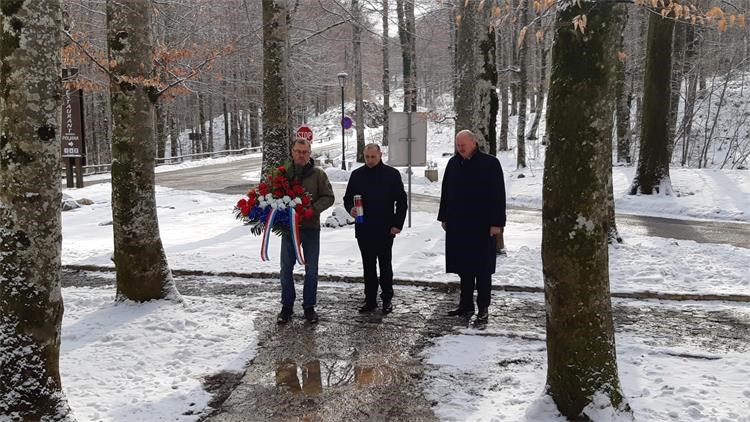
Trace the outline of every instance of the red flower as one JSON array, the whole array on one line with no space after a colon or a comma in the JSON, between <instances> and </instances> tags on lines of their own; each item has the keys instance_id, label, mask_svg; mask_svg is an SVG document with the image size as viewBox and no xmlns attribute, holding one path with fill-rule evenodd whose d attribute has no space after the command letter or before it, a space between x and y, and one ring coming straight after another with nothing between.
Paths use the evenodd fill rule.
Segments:
<instances>
[{"instance_id":1,"label":"red flower","mask_svg":"<svg viewBox=\"0 0 750 422\"><path fill-rule=\"evenodd\" d=\"M256 199L256 197L255 196L251 196L248 201L248 205L251 207L255 205Z\"/></svg>"},{"instance_id":2,"label":"red flower","mask_svg":"<svg viewBox=\"0 0 750 422\"><path fill-rule=\"evenodd\" d=\"M302 195L302 205L306 207L310 205L311 201L309 196L308 195L304 195L303 197Z\"/></svg>"},{"instance_id":3,"label":"red flower","mask_svg":"<svg viewBox=\"0 0 750 422\"><path fill-rule=\"evenodd\" d=\"M283 165L278 167L277 166L277 170L282 173L286 172L285 171L285 167Z\"/></svg>"},{"instance_id":4,"label":"red flower","mask_svg":"<svg viewBox=\"0 0 750 422\"><path fill-rule=\"evenodd\" d=\"M293 187L293 190L297 197L303 194L304 193L304 189L301 185L297 184L296 183Z\"/></svg>"},{"instance_id":5,"label":"red flower","mask_svg":"<svg viewBox=\"0 0 750 422\"><path fill-rule=\"evenodd\" d=\"M269 188L267 184L265 183L260 183L258 186L258 190L259 188L260 195L264 196L269 193Z\"/></svg>"},{"instance_id":6,"label":"red flower","mask_svg":"<svg viewBox=\"0 0 750 422\"><path fill-rule=\"evenodd\" d=\"M257 194L255 189L251 189L247 192L247 196L251 199L253 199L257 197Z\"/></svg>"},{"instance_id":7,"label":"red flower","mask_svg":"<svg viewBox=\"0 0 750 422\"><path fill-rule=\"evenodd\" d=\"M278 189L276 190L274 190L273 195L274 198L279 198L283 197L283 191Z\"/></svg>"},{"instance_id":8,"label":"red flower","mask_svg":"<svg viewBox=\"0 0 750 422\"><path fill-rule=\"evenodd\" d=\"M245 215L249 214L250 206L248 202L245 198L241 198L238 202L236 206L240 210L243 215Z\"/></svg>"},{"instance_id":9,"label":"red flower","mask_svg":"<svg viewBox=\"0 0 750 422\"><path fill-rule=\"evenodd\" d=\"M314 212L312 208L306 208L304 212L304 218L311 218L314 214Z\"/></svg>"},{"instance_id":10,"label":"red flower","mask_svg":"<svg viewBox=\"0 0 750 422\"><path fill-rule=\"evenodd\" d=\"M296 196L294 191L292 189L288 188L286 190L286 195L290 197L290 198L294 198Z\"/></svg>"},{"instance_id":11,"label":"red flower","mask_svg":"<svg viewBox=\"0 0 750 422\"><path fill-rule=\"evenodd\" d=\"M298 204L295 206L295 210L298 216L301 216L304 211L304 207L302 204Z\"/></svg>"}]
</instances>

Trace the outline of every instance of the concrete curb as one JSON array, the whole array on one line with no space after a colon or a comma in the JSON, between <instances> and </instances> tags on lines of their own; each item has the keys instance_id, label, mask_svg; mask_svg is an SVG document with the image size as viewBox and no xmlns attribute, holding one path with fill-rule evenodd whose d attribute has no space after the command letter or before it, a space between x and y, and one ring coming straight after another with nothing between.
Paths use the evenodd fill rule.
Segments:
<instances>
[{"instance_id":1,"label":"concrete curb","mask_svg":"<svg viewBox=\"0 0 750 422\"><path fill-rule=\"evenodd\" d=\"M714 294L667 293L648 291L638 291L634 292L611 292L612 297L628 299L648 299L678 301L717 301L750 303L750 295L728 294L730 295ZM172 269L172 273L179 276L226 277L231 277L251 279L279 279L279 272L216 272L197 270ZM407 286L427 287L436 290L448 290L457 289L461 286L458 282L432 282L424 280L394 278L394 285ZM509 285L493 285L492 290L499 291L529 293L544 293L544 289L540 287L532 287ZM363 283L363 277L320 274L319 281L353 283ZM115 267L91 265L62 265L64 270L81 271L114 272ZM302 275L294 274L295 280L302 280Z\"/></svg>"}]
</instances>

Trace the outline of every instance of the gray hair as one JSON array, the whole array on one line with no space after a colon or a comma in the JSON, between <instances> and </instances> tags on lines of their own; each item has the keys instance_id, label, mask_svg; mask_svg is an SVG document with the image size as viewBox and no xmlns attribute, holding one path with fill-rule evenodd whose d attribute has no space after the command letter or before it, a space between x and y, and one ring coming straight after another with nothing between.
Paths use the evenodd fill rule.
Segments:
<instances>
[{"instance_id":1,"label":"gray hair","mask_svg":"<svg viewBox=\"0 0 750 422\"><path fill-rule=\"evenodd\" d=\"M364 149L375 149L379 151L380 151L380 146L376 143L367 143L369 144L365 145Z\"/></svg>"},{"instance_id":2,"label":"gray hair","mask_svg":"<svg viewBox=\"0 0 750 422\"><path fill-rule=\"evenodd\" d=\"M478 144L480 142L479 141L476 135L471 131L467 129L466 129L459 131L456 135L456 139L461 135L468 135L471 140Z\"/></svg>"}]
</instances>

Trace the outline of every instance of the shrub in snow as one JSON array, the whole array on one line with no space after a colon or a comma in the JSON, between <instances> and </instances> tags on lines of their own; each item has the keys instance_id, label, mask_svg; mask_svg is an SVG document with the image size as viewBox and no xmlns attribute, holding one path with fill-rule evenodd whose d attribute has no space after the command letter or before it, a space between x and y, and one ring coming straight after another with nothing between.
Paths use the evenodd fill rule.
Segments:
<instances>
[{"instance_id":1,"label":"shrub in snow","mask_svg":"<svg viewBox=\"0 0 750 422\"><path fill-rule=\"evenodd\" d=\"M334 208L332 213L326 220L324 224L325 227L330 227L335 228L342 227L348 225L353 224L355 220L343 207L339 206Z\"/></svg>"},{"instance_id":2,"label":"shrub in snow","mask_svg":"<svg viewBox=\"0 0 750 422\"><path fill-rule=\"evenodd\" d=\"M80 208L80 205L75 200L71 199L63 199L62 204L62 211L68 211L73 209Z\"/></svg>"}]
</instances>

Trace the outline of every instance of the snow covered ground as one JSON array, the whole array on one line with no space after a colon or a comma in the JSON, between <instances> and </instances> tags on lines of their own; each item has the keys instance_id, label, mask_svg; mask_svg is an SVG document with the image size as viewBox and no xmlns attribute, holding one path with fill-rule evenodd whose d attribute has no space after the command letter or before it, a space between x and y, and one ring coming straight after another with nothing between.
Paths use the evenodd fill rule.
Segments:
<instances>
[{"instance_id":1,"label":"snow covered ground","mask_svg":"<svg viewBox=\"0 0 750 422\"><path fill-rule=\"evenodd\" d=\"M161 420L197 420L210 398L201 388L201 378L222 370L238 370L254 355L257 340L249 304L252 298L186 296L184 305L159 303L114 305L111 288L63 288L66 311L63 323L61 369L65 391L79 420L134 421ZM544 334L525 336L507 332L481 333L468 329L439 339L423 355L432 375L425 387L426 396L439 402L435 412L445 420L498 420L559 421L549 401L541 396L545 375ZM681 350L659 349L629 335L618 335L619 364L623 387L638 420L747 421L750 414L749 353L711 354L707 359L686 361L679 353L702 354L700 349ZM644 236L622 228L626 243L610 248L610 278L613 292L650 291L677 293L748 294L750 250L722 244L705 244ZM181 191L157 187L157 200L161 233L170 266L174 269L247 272L278 271L278 238L271 239L270 262L259 262L260 241L231 215L238 197L195 191ZM633 175L633 167L614 167L616 205L619 212L674 217L750 221L750 171L672 169L673 196L629 196L625 194ZM95 203L63 214L63 265L87 264L112 266L111 184L106 183L64 192L74 198L89 198ZM426 280L438 283L458 280L444 273L444 235L432 212L413 212L413 225L399 236L394 245L394 271L397 278ZM495 284L543 287L540 252L541 226L510 222L505 232L509 256L501 260L493 280ZM529 168L516 171L513 151L499 155L505 170L508 204L540 208L543 171L543 151L531 144ZM321 239L320 273L360 277L360 259L351 226L337 229L323 228ZM428 159L442 170L452 148L452 128L429 123ZM415 168L413 191L438 196L440 185L423 178L423 168ZM334 183L346 183L349 172L333 167L326 170ZM515 360L522 363L501 371L480 362ZM745 320L749 312L746 305L708 304L709 308L730 306ZM377 130L367 130L368 138L379 138ZM234 158L205 161L215 163ZM603 413L600 420L611 420Z\"/></svg>"}]
</instances>

